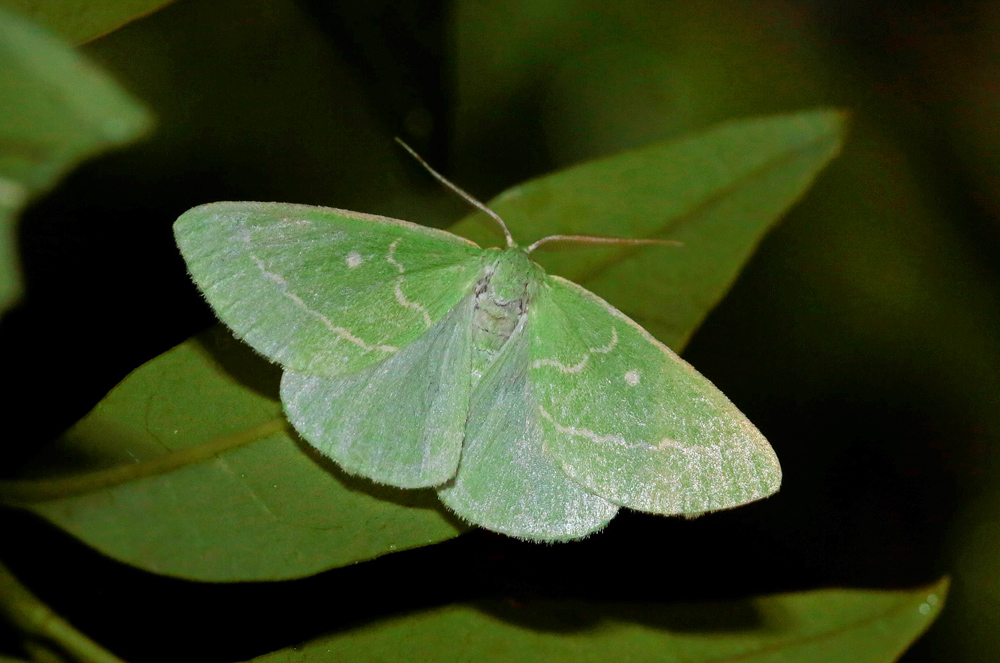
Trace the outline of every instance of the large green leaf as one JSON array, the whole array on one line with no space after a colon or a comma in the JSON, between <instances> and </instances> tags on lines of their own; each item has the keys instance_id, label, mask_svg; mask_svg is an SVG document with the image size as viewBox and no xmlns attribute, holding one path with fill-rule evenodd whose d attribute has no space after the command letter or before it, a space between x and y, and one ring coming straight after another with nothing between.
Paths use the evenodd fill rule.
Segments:
<instances>
[{"instance_id":1,"label":"large green leaf","mask_svg":"<svg viewBox=\"0 0 1000 663\"><path fill-rule=\"evenodd\" d=\"M108 33L136 19L149 14L168 4L174 0L3 0L3 4L19 11L24 15L56 32L74 43L83 43Z\"/></svg>"},{"instance_id":2,"label":"large green leaf","mask_svg":"<svg viewBox=\"0 0 1000 663\"><path fill-rule=\"evenodd\" d=\"M399 550L434 543L456 536L463 529L440 508L433 492L386 489L342 475L288 432L277 398L278 371L219 329L184 343L134 371L38 461L32 470L54 478L0 483L0 500L29 508L108 555L150 571L206 581L275 580L303 576Z\"/></svg>"},{"instance_id":3,"label":"large green leaf","mask_svg":"<svg viewBox=\"0 0 1000 663\"><path fill-rule=\"evenodd\" d=\"M757 598L739 602L666 605L532 602L525 605L494 602L450 606L382 621L368 626L331 635L254 659L256 663L393 662L536 661L577 663L613 661L673 662L812 663L851 661L855 663L887 663L895 660L932 622L942 607L948 583L944 581L911 591L826 590Z\"/></svg>"},{"instance_id":4,"label":"large green leaf","mask_svg":"<svg viewBox=\"0 0 1000 663\"><path fill-rule=\"evenodd\" d=\"M282 425L278 404L236 383L188 343L140 370L115 391L53 450L55 456L85 459L72 470L90 475L7 488L8 500L33 502L30 508L114 557L160 573L210 580L278 579L305 575L399 549L436 542L459 532L440 512L406 508L436 503L426 494L401 493L385 504L364 492L352 492L274 426ZM623 226L634 236L672 236L686 243L676 254L614 250L579 252L559 264L559 254L550 255L557 271L585 281L631 279L635 292L659 293L674 308L671 340L677 345L687 338L732 280L760 236L783 208L792 202L840 144L841 115L826 111L733 124L688 140L629 153L536 180L502 195L496 206L516 228L534 225L520 235L524 242L546 234L573 231L606 235ZM640 318L626 306L638 295L624 291L609 299ZM227 451L222 459L204 463L218 451ZM470 220L465 228L472 235L480 227Z\"/></svg>"},{"instance_id":5,"label":"large green leaf","mask_svg":"<svg viewBox=\"0 0 1000 663\"><path fill-rule=\"evenodd\" d=\"M31 196L53 185L56 180L81 160L102 150L134 139L150 125L150 119L146 112L101 71L91 65L72 49L37 26L0 8L0 310L7 307L19 294L21 286L13 244L13 225L16 213Z\"/></svg>"},{"instance_id":6,"label":"large green leaf","mask_svg":"<svg viewBox=\"0 0 1000 663\"><path fill-rule=\"evenodd\" d=\"M844 132L844 115L838 111L822 110L727 123L700 134L653 145L573 167L508 189L488 204L506 221L518 243L525 245L547 234L581 234L669 239L684 242L681 248L580 248L535 254L537 260L551 272L570 278L608 300L674 349L679 351L713 306L722 298L764 234L807 188L821 169L839 152ZM454 227L453 231L482 243L496 243L496 234L480 213Z\"/></svg>"}]
</instances>

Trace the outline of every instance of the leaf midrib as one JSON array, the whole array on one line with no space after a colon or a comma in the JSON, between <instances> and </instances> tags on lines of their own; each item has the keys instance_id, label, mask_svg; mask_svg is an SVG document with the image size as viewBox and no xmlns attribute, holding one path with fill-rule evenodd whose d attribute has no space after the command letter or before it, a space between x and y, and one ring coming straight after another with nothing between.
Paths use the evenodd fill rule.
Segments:
<instances>
[{"instance_id":1,"label":"leaf midrib","mask_svg":"<svg viewBox=\"0 0 1000 663\"><path fill-rule=\"evenodd\" d=\"M116 466L100 470L57 478L22 480L0 481L0 505L17 506L62 498L95 491L162 474L187 466L207 461L222 453L241 447L283 431L287 431L287 421L282 417L277 417L233 434L219 437L201 445L177 450L140 463Z\"/></svg>"},{"instance_id":2,"label":"leaf midrib","mask_svg":"<svg viewBox=\"0 0 1000 663\"><path fill-rule=\"evenodd\" d=\"M801 145L793 149L766 160L757 166L745 172L731 183L717 190L707 197L700 200L692 207L670 218L656 231L644 235L642 239L662 238L665 234L674 230L680 225L693 218L723 199L747 182L758 178L772 170L785 165L803 156L808 152L827 143L832 143L835 148L839 142L840 130L833 130ZM613 256L603 261L596 262L592 268L585 270L580 275L575 275L573 280L583 285L589 280L599 276L619 262L640 251L649 251L649 247L624 248ZM781 217L777 217L772 223L776 223ZM789 202L790 207L797 199ZM799 197L805 193L805 187Z\"/></svg>"}]
</instances>

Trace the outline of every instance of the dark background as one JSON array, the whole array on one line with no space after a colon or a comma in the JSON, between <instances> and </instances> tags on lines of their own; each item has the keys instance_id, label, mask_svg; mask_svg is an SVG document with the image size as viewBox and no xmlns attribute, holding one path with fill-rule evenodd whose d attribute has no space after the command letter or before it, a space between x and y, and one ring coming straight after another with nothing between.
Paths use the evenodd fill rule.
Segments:
<instances>
[{"instance_id":1,"label":"dark background","mask_svg":"<svg viewBox=\"0 0 1000 663\"><path fill-rule=\"evenodd\" d=\"M697 333L684 356L723 390L767 436L781 459L785 478L780 494L761 503L687 522L623 512L604 532L580 543L544 547L478 531L442 544L283 584L207 585L154 576L114 563L27 515L5 512L0 556L40 597L91 636L131 661L239 660L381 615L469 598L715 599L831 586L900 588L953 575L952 595L940 620L903 660L980 661L1000 658L1000 559L1000 242L1000 4L981 2L686 2L456 1L182 0L82 48L156 114L159 128L146 142L85 164L23 215L19 233L28 294L0 323L6 375L17 391L8 397L6 466L13 469L89 410L127 372L213 323L172 242L171 223L186 208L208 201L253 199L322 204L445 226L466 214L462 202L437 189L390 141L400 134L447 175L484 200L521 180L583 160L706 127L725 119L831 105L851 109L854 120L844 153L761 247L730 294Z\"/></svg>"}]
</instances>

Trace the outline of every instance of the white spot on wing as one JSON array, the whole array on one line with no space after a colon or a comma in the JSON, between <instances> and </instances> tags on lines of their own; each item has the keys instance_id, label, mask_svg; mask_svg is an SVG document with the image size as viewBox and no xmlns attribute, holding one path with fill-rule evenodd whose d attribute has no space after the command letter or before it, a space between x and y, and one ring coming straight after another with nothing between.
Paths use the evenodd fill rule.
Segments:
<instances>
[{"instance_id":1,"label":"white spot on wing","mask_svg":"<svg viewBox=\"0 0 1000 663\"><path fill-rule=\"evenodd\" d=\"M363 261L361 255L356 251L351 251L347 256L345 261L347 265L351 270L359 266Z\"/></svg>"},{"instance_id":2,"label":"white spot on wing","mask_svg":"<svg viewBox=\"0 0 1000 663\"><path fill-rule=\"evenodd\" d=\"M633 386L637 385L640 381L640 372L634 369L629 371L625 375L625 381L629 386Z\"/></svg>"},{"instance_id":3,"label":"white spot on wing","mask_svg":"<svg viewBox=\"0 0 1000 663\"><path fill-rule=\"evenodd\" d=\"M553 367L562 373L573 374L581 372L588 364L591 354L606 354L611 352L618 343L618 337L616 329L611 327L612 335L610 342L607 345L588 349L581 360L574 365L568 366L557 360L551 359L541 359L535 360L532 364L532 368L539 368L545 366Z\"/></svg>"},{"instance_id":4,"label":"white spot on wing","mask_svg":"<svg viewBox=\"0 0 1000 663\"><path fill-rule=\"evenodd\" d=\"M290 285L281 275L267 270L263 261L251 253L250 257L261 271L264 277L278 285L283 295L309 314L318 319L333 333L342 339L361 347L364 351L378 350L384 352L396 352L398 348L386 345L372 345L355 336L345 328L334 325L326 316L309 308L299 296L289 291Z\"/></svg>"}]
</instances>

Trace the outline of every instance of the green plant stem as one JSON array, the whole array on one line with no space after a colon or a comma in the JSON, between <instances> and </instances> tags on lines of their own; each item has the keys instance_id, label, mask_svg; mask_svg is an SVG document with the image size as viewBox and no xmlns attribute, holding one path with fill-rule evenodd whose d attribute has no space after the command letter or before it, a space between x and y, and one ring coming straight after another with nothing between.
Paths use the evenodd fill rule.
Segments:
<instances>
[{"instance_id":1,"label":"green plant stem","mask_svg":"<svg viewBox=\"0 0 1000 663\"><path fill-rule=\"evenodd\" d=\"M222 453L285 430L287 423L284 418L276 418L231 435L220 437L199 446L182 449L140 463L117 466L97 471L50 479L0 481L0 504L13 506L59 498L93 491L151 476L162 474L179 468L208 460Z\"/></svg>"},{"instance_id":2,"label":"green plant stem","mask_svg":"<svg viewBox=\"0 0 1000 663\"><path fill-rule=\"evenodd\" d=\"M87 663L124 663L124 661L78 631L66 621L60 617L22 585L8 569L0 563L0 614L12 623L18 629L33 638L39 638L53 642L80 661Z\"/></svg>"}]
</instances>

